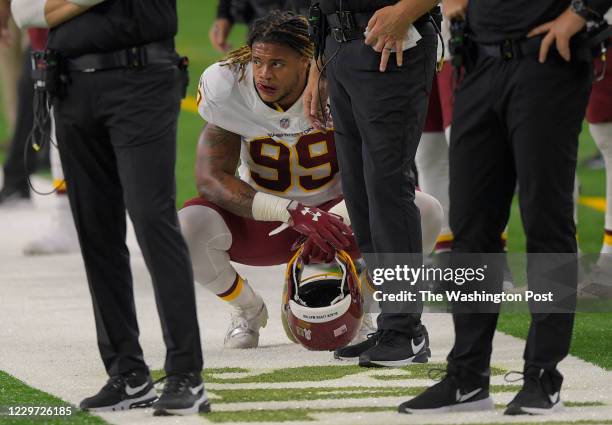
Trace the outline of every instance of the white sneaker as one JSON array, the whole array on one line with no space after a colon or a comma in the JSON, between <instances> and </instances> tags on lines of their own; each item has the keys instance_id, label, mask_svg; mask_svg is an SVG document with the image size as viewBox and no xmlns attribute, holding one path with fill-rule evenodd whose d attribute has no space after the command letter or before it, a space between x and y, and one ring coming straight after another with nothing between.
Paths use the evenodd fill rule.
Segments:
<instances>
[{"instance_id":1,"label":"white sneaker","mask_svg":"<svg viewBox=\"0 0 612 425\"><path fill-rule=\"evenodd\" d=\"M47 232L37 239L31 241L22 249L25 256L77 253L80 249L77 233L69 205L67 196L60 194L57 198L57 206L53 213L51 224Z\"/></svg>"},{"instance_id":2,"label":"white sneaker","mask_svg":"<svg viewBox=\"0 0 612 425\"><path fill-rule=\"evenodd\" d=\"M257 308L241 309L236 309L231 318L231 323L226 335L224 342L225 347L235 349L257 348L259 340L259 329L267 325L268 315L266 306L262 299L258 296Z\"/></svg>"},{"instance_id":3,"label":"white sneaker","mask_svg":"<svg viewBox=\"0 0 612 425\"><path fill-rule=\"evenodd\" d=\"M365 312L364 315L361 326L358 332L355 337L350 343L353 344L361 342L366 340L370 334L377 332L377 327L372 318L372 314Z\"/></svg>"},{"instance_id":4,"label":"white sneaker","mask_svg":"<svg viewBox=\"0 0 612 425\"><path fill-rule=\"evenodd\" d=\"M612 299L612 265L608 263L604 262L601 264L597 264L592 267L590 272L578 286L578 299Z\"/></svg>"}]
</instances>

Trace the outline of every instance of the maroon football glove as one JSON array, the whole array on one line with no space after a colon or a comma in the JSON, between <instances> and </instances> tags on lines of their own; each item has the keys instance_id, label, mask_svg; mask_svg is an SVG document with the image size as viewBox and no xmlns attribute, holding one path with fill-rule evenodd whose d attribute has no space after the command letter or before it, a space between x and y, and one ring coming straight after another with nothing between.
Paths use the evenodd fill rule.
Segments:
<instances>
[{"instance_id":1,"label":"maroon football glove","mask_svg":"<svg viewBox=\"0 0 612 425\"><path fill-rule=\"evenodd\" d=\"M301 256L304 264L325 264L333 262L335 258L335 248L331 253L327 253L322 250L316 245L311 237L308 237L305 242L303 248Z\"/></svg>"},{"instance_id":2,"label":"maroon football glove","mask_svg":"<svg viewBox=\"0 0 612 425\"><path fill-rule=\"evenodd\" d=\"M353 233L350 227L345 224L340 217L315 207L307 207L300 203L292 203L288 209L291 218L289 225L296 231L306 236L325 253L329 255L334 255L336 250L347 249L350 245L350 241L349 236Z\"/></svg>"}]
</instances>

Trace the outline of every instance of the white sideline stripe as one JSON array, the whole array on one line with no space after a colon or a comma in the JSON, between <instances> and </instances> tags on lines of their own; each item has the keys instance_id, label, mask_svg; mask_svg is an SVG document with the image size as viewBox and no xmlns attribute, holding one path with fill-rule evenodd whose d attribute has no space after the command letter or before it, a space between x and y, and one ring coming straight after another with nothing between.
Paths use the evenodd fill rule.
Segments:
<instances>
[{"instance_id":1,"label":"white sideline stripe","mask_svg":"<svg viewBox=\"0 0 612 425\"><path fill-rule=\"evenodd\" d=\"M0 339L2 346L0 369L15 376L31 386L53 394L75 405L84 397L92 394L102 386L106 379L96 346L92 309L81 258L77 255L30 258L21 256L21 247L49 224L54 196L43 198L35 197L33 207L10 210L0 208L0 287L2 291L2 307L0 311ZM205 351L205 363L207 367L269 368L273 359L275 368L311 365L337 365L328 352L309 352L287 341L278 316L273 313L268 326L261 333L262 348L248 351L223 349L223 340L230 312L229 307L197 287L199 317ZM147 361L153 369L162 369L165 353L149 276L131 234L128 239L132 254L135 295L141 334L141 341ZM561 398L567 401L602 401L612 406L612 373L571 356L562 363L560 370L566 376ZM238 268L264 297L270 312L280 312L280 287L282 280L283 266L268 268ZM110 423L120 425L160 424L187 425L201 425L206 422L198 417L170 418L152 417L152 408L100 415ZM432 362L443 362L453 342L451 317L441 314L426 314L423 318L430 332L433 355ZM325 423L356 425L379 423L385 424L422 422L422 418L392 413L362 413L353 414L317 415ZM492 364L511 370L521 370L524 341L496 332ZM612 409L607 408L567 408L566 413L547 417L545 421L612 418ZM461 416L460 421L513 422L496 413L479 417ZM440 417L428 417L427 423L458 423L459 416L455 415ZM333 400L334 407L349 406L353 403L365 404L366 399L346 400ZM341 382L353 385L363 379L348 376ZM369 387L386 382L367 378ZM542 422L542 418L520 418L520 421ZM506 402L500 394L493 394L496 403ZM367 404L380 405L381 400L372 398ZM387 381L389 385L403 385L403 381ZM37 188L46 182L36 178ZM213 412L223 405L213 403ZM396 373L377 370L373 374ZM313 386L324 386L330 383L323 381ZM295 383L288 383L281 386L293 387ZM396 403L406 398L397 397ZM316 421L304 425L317 425Z\"/></svg>"}]
</instances>

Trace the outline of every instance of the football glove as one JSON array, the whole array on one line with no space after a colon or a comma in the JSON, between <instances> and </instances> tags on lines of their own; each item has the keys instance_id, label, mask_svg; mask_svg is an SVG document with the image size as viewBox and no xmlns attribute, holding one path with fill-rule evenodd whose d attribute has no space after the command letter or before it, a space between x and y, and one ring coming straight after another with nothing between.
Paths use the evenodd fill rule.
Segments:
<instances>
[{"instance_id":1,"label":"football glove","mask_svg":"<svg viewBox=\"0 0 612 425\"><path fill-rule=\"evenodd\" d=\"M308 237L307 244L309 239L311 241L309 245L315 245L326 254L333 256L336 250L340 250L347 249L350 245L350 237L353 233L350 227L345 224L340 217L315 207L308 207L299 202L290 204L287 209L291 218L288 225L296 231Z\"/></svg>"}]
</instances>

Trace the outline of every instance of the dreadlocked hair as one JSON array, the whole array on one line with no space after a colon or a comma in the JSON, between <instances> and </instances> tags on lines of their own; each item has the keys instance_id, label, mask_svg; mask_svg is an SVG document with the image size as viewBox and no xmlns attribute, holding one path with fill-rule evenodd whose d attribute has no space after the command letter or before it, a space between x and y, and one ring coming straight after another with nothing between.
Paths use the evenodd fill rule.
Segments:
<instances>
[{"instance_id":1,"label":"dreadlocked hair","mask_svg":"<svg viewBox=\"0 0 612 425\"><path fill-rule=\"evenodd\" d=\"M227 66L231 69L240 73L240 81L244 78L247 65L252 61L252 45L258 42L282 44L290 47L300 54L311 59L314 55L314 46L311 41L308 34L308 24L306 18L284 11L272 11L270 14L255 21L249 34L247 41L247 45L232 51L221 61L221 66Z\"/></svg>"}]
</instances>

